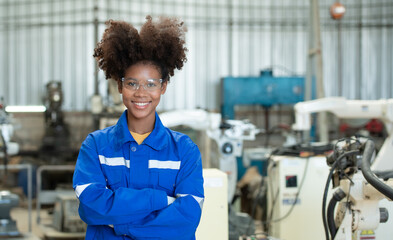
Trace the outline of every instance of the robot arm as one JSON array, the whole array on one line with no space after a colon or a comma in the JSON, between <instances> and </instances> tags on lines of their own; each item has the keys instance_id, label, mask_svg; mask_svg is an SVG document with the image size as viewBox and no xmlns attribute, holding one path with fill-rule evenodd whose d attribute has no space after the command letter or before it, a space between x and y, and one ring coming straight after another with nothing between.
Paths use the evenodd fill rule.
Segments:
<instances>
[{"instance_id":1,"label":"robot arm","mask_svg":"<svg viewBox=\"0 0 393 240\"><path fill-rule=\"evenodd\" d=\"M225 129L225 127L221 127L221 114L217 113L212 113L199 109L195 109L193 110L178 110L165 112L160 114L160 118L163 124L167 127L172 127L182 125L187 126L193 129L198 130L202 130L206 131L208 136L216 140L221 137L224 136L229 139L240 140L251 140L249 141L255 140L255 136L261 131L254 125L246 121L238 120L225 120L226 125L228 125L228 129ZM221 130L224 130L222 135Z\"/></svg>"},{"instance_id":2,"label":"robot arm","mask_svg":"<svg viewBox=\"0 0 393 240\"><path fill-rule=\"evenodd\" d=\"M331 97L329 98L324 98L298 103L294 105L295 115L295 122L293 125L293 130L302 131L310 130L311 126L311 114L314 113L327 111L335 114L338 118L353 119L373 119L371 118L379 119L384 122L388 135L375 160L372 166L372 170L393 170L393 160L391 156L393 156L393 99L369 100L347 100L342 97Z\"/></svg>"},{"instance_id":3,"label":"robot arm","mask_svg":"<svg viewBox=\"0 0 393 240\"><path fill-rule=\"evenodd\" d=\"M237 163L236 157L242 156L243 145L243 141L247 140L250 141L255 140L256 135L261 131L255 127L256 126L246 121L236 120L226 120L224 125L221 121L221 114L217 113L210 113L200 109L196 109L192 110L178 110L161 113L160 118L163 124L167 127L172 127L182 125L190 127L197 130L202 130L206 132L207 136L216 142L219 150L218 160L220 169L228 174L228 201L231 202L235 192L237 180Z\"/></svg>"},{"instance_id":4,"label":"robot arm","mask_svg":"<svg viewBox=\"0 0 393 240\"><path fill-rule=\"evenodd\" d=\"M360 118L367 119L376 118L382 120L386 126L388 132L393 131L393 99L371 100L347 100L342 97L331 97L329 98L324 98L303 102L298 103L294 105L295 115L295 122L293 126L293 130L310 130L311 126L311 114L314 113L327 111L333 113L339 118Z\"/></svg>"},{"instance_id":5,"label":"robot arm","mask_svg":"<svg viewBox=\"0 0 393 240\"><path fill-rule=\"evenodd\" d=\"M370 162L374 155L374 144L371 140L354 139L347 140L345 146L338 146L338 151L332 154L332 158L328 161L332 166L331 171L335 172L336 183L339 179L339 185L330 202L327 211L328 216L327 219L331 236L336 240L358 239L360 232L366 230L373 230L377 229L380 223L384 223L388 221L388 209L380 207L379 200L386 199L393 199L393 179L380 179L370 170ZM335 205L338 203L337 211L335 211ZM333 221L335 212L337 214Z\"/></svg>"},{"instance_id":6,"label":"robot arm","mask_svg":"<svg viewBox=\"0 0 393 240\"><path fill-rule=\"evenodd\" d=\"M184 125L197 130L209 130L218 129L221 121L221 115L217 113L209 113L203 110L199 109L193 110L178 110L165 112L160 114L160 118L163 124L167 127L172 127L182 125Z\"/></svg>"}]
</instances>

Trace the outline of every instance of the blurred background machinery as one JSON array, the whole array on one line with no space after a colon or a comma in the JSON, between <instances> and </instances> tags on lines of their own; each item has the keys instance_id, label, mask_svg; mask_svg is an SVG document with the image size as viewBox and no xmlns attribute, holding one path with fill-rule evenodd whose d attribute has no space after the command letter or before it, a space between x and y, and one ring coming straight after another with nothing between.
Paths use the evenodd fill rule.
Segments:
<instances>
[{"instance_id":1,"label":"blurred background machinery","mask_svg":"<svg viewBox=\"0 0 393 240\"><path fill-rule=\"evenodd\" d=\"M288 233L297 227L299 235L310 229L293 220L297 216L310 216L310 224L318 224L312 232L323 231L315 214L306 211L305 204L312 209L319 207L320 201L312 200L311 189L323 189L322 179L328 167L314 149L342 138L361 135L374 141L378 155L372 170L386 168L392 147L385 143L392 142L390 109L376 100L393 98L393 44L393 3L387 0L350 0L343 2L333 0L275 1L221 1L199 0L182 1L160 0L150 1L136 0L130 1L106 0L20 1L0 0L0 42L3 46L0 59L0 131L2 137L0 141L0 190L8 190L19 197L19 206L9 208L11 214L22 208L29 215L27 199L35 198L37 215L49 216L51 233L65 231L64 225L75 220L74 199L67 199L57 194L71 191L72 169L81 143L90 132L115 124L124 108L115 81L107 82L92 56L93 50L105 28L105 20L120 19L131 22L138 28L148 14L154 17L164 14L180 17L187 25L188 60L183 69L175 74L157 110L161 114L183 110L200 109L207 115L218 115L220 119L214 127L196 128L195 118L171 127L189 134L201 150L204 168L217 168L226 173L228 184L227 209L222 204L211 208L215 210L227 210L227 216L220 211L221 221L205 211L202 226L210 225L218 229L227 228L230 239L267 238L268 233L283 234L281 229L288 229ZM307 106L309 100L325 98L341 113L352 114L354 109L360 114L365 114L365 109L371 109L367 118L355 119L328 113L323 117L319 113L326 110L319 109L318 114L298 111L298 106ZM31 231L22 224L30 217L12 217L21 233ZM298 113L309 120L306 134L299 126ZM348 107L351 101L376 101L358 105L353 109ZM387 223L378 225L377 235L382 234ZM390 202L385 199L378 204L386 204L389 211ZM19 106L19 112L4 109ZM317 172L321 172L313 181L309 178ZM212 195L218 193L218 189L211 188ZM38 113L32 106L41 105ZM330 99L333 95L344 99ZM68 169L63 172L52 169ZM35 232L43 238L44 234Z\"/></svg>"},{"instance_id":2,"label":"blurred background machinery","mask_svg":"<svg viewBox=\"0 0 393 240\"><path fill-rule=\"evenodd\" d=\"M63 92L62 85L60 81L51 81L46 84L46 96L45 94L44 104L46 108L45 115L45 134L42 140L42 144L39 151L39 158L47 164L60 164L70 160L73 156L74 151L71 147L70 138L70 133L68 125L65 123L62 109L63 99Z\"/></svg>"},{"instance_id":3,"label":"blurred background machinery","mask_svg":"<svg viewBox=\"0 0 393 240\"><path fill-rule=\"evenodd\" d=\"M19 197L15 194L14 194L9 191L0 191L0 238L5 238L9 237L9 238L21 236L21 234L18 229L15 220L11 218L10 213L11 209L14 207L18 206L19 202Z\"/></svg>"},{"instance_id":4,"label":"blurred background machinery","mask_svg":"<svg viewBox=\"0 0 393 240\"><path fill-rule=\"evenodd\" d=\"M305 84L304 82L305 78L301 76L274 76L273 69L265 69L260 72L260 76L252 77L227 77L223 78L221 84L222 104L221 109L222 117L225 119L235 119L235 105L259 105L265 108L265 112L266 124L265 129L270 129L268 120L269 108L275 105L291 105L304 100Z\"/></svg>"}]
</instances>

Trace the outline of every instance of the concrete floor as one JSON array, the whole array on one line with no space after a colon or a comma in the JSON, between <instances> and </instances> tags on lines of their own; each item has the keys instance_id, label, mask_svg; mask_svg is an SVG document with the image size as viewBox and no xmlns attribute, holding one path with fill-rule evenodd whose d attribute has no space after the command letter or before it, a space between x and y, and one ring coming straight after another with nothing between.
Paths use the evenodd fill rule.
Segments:
<instances>
[{"instance_id":1,"label":"concrete floor","mask_svg":"<svg viewBox=\"0 0 393 240\"><path fill-rule=\"evenodd\" d=\"M22 233L23 237L19 238L12 238L12 240L58 240L74 240L85 239L81 234L65 234L54 230L51 226L53 219L51 215L49 214L47 209L42 209L40 212L40 224L37 224L37 213L35 207L31 213L31 231L29 231L29 214L27 208L20 207L16 207L11 210L11 215L12 219L16 221L18 230Z\"/></svg>"},{"instance_id":2,"label":"concrete floor","mask_svg":"<svg viewBox=\"0 0 393 240\"><path fill-rule=\"evenodd\" d=\"M31 232L29 232L29 216L27 208L20 207L16 207L11 210L11 215L12 219L16 221L18 230L22 233L23 237L13 238L9 240L67 240L84 239L84 237L67 235L56 235L56 237L52 234L53 230L47 227L52 223L52 218L46 209L41 210L40 213L41 223L37 225L37 213L35 207L32 211L31 216ZM262 225L260 221L255 221L256 235L257 239L264 239L265 235L261 233L263 232ZM238 239L243 239L242 237Z\"/></svg>"},{"instance_id":3,"label":"concrete floor","mask_svg":"<svg viewBox=\"0 0 393 240\"><path fill-rule=\"evenodd\" d=\"M27 208L17 207L12 209L10 214L11 214L12 219L16 221L17 223L17 227L20 232L25 235L29 234L34 236L38 238L39 239L44 239L44 234L41 228L37 225L36 221L37 215L35 210L32 211L31 216L31 232L29 232L29 216ZM46 211L42 209L41 215L44 215Z\"/></svg>"}]
</instances>

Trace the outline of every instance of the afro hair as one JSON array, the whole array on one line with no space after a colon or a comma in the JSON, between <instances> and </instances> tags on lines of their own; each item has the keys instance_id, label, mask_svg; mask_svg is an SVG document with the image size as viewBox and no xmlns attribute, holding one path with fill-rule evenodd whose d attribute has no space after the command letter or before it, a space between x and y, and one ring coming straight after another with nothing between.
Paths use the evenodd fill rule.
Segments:
<instances>
[{"instance_id":1,"label":"afro hair","mask_svg":"<svg viewBox=\"0 0 393 240\"><path fill-rule=\"evenodd\" d=\"M104 72L107 79L112 79L120 81L128 67L142 61L151 63L158 68L164 81L169 81L170 77L174 75L175 68L179 70L183 67L183 65L187 60L186 55L187 49L185 46L185 33L187 30L183 22L176 18L166 17L159 17L157 21L153 21L152 16L147 16L146 21L142 26L139 33L132 24L122 21L110 20L106 22L107 27L100 42L99 42L94 50L94 56L99 66Z\"/></svg>"}]
</instances>

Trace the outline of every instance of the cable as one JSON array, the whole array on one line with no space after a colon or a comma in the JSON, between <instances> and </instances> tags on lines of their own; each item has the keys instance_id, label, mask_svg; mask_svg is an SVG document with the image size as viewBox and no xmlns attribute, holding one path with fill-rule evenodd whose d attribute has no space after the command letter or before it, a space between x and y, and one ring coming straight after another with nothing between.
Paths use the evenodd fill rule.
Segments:
<instances>
[{"instance_id":1,"label":"cable","mask_svg":"<svg viewBox=\"0 0 393 240\"><path fill-rule=\"evenodd\" d=\"M298 202L300 193L304 184L309 163L309 159L307 156L306 160L307 159L303 174L303 177L298 189L298 191L296 194L295 199L291 207L285 215L276 219L272 219L273 217L273 212L279 195L280 189L281 188L277 188L277 191L274 195L273 190L272 181L271 180L268 182L270 190L271 188L272 190L267 192L271 193L270 194L272 199L271 211L267 218L270 220L264 221L263 220L262 224L269 224L271 223L280 221L288 217L292 212L297 202ZM291 146L296 148L295 149L287 148L279 148L275 150L270 154L272 155L278 155L283 154L287 155L289 154L292 156L298 156L302 147L300 146L301 145ZM274 165L272 162L268 165L268 173L269 171ZM314 149L312 147L308 150ZM304 145L303 148L304 150ZM325 149L324 152L326 151ZM270 231L269 229L268 232Z\"/></svg>"},{"instance_id":2,"label":"cable","mask_svg":"<svg viewBox=\"0 0 393 240\"><path fill-rule=\"evenodd\" d=\"M333 164L329 172L324 191L322 206L322 217L325 233L326 240L329 240L329 233L327 225L326 213L325 208L326 210L326 203L328 190L329 186L333 173L340 161L344 158L348 156L359 152L359 150L353 150L346 152L339 156L335 162Z\"/></svg>"},{"instance_id":3,"label":"cable","mask_svg":"<svg viewBox=\"0 0 393 240\"><path fill-rule=\"evenodd\" d=\"M281 221L289 216L292 212L295 206L298 201L300 193L304 184L306 177L306 175L309 163L309 159L307 156L306 161L306 162L303 173L303 177L298 189L298 191L296 194L295 199L291 207L285 215L276 219L271 220L263 222L264 223L268 223L277 222ZM271 217L272 219L272 216Z\"/></svg>"},{"instance_id":4,"label":"cable","mask_svg":"<svg viewBox=\"0 0 393 240\"><path fill-rule=\"evenodd\" d=\"M272 191L267 191L270 193L272 200L272 205L271 209L270 214L267 214L267 219L272 219L273 215L273 210L276 204L280 190L280 189L278 186L276 194L273 193L273 181L270 179L268 181L269 186L267 187L270 189L272 189ZM268 173L270 172L273 167L275 167L275 163L274 162L271 158L273 154L276 154L280 152L280 151L279 147L271 152L268 158L268 166L267 173ZM270 221L262 221L262 224L266 226L266 224L270 223ZM271 226L270 228L270 224L267 230L269 233ZM269 179L270 177L270 175L269 173L268 176Z\"/></svg>"},{"instance_id":5,"label":"cable","mask_svg":"<svg viewBox=\"0 0 393 240\"><path fill-rule=\"evenodd\" d=\"M328 216L327 217L330 233L333 240L335 236L337 231L337 228L335 224L334 217L334 212L336 204L342 200L346 195L344 191L340 188L338 188L334 193L329 203L327 212Z\"/></svg>"},{"instance_id":6,"label":"cable","mask_svg":"<svg viewBox=\"0 0 393 240\"><path fill-rule=\"evenodd\" d=\"M3 135L3 133L1 129L0 130L0 137L2 141L3 145L2 149L4 154L4 167L5 175L7 175L7 165L9 160L8 158L8 154L7 143Z\"/></svg>"}]
</instances>

